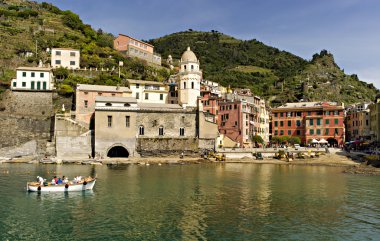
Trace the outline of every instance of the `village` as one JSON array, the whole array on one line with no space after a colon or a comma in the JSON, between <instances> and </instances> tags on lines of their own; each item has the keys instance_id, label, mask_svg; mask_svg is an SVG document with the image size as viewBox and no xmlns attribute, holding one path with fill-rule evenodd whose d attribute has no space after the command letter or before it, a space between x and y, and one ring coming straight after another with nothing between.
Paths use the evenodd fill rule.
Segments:
<instances>
[{"instance_id":1,"label":"village","mask_svg":"<svg viewBox=\"0 0 380 241\"><path fill-rule=\"evenodd\" d=\"M372 103L363 103L347 106L343 103L322 101L289 103L276 107L269 106L267 100L255 95L252 89L234 89L203 78L201 63L189 46L182 54L176 74L163 82L127 79L125 86L116 86L77 84L73 101L73 109L66 109L63 104L61 111L54 113L54 129L51 138L52 151L44 156L48 158L79 160L91 158L96 159L177 156L189 156L194 157L211 152L216 153L230 150L253 154L255 148L286 147L331 147L351 149L376 150L380 136L379 109L380 102L376 100ZM42 96L55 91L56 79L53 75L53 69L64 67L73 71L80 69L80 50L67 48L51 48L51 63L47 66L41 63L38 67L17 67L17 77L11 81L11 91L16 94L26 95ZM128 57L141 59L152 65L161 66L161 57L154 52L154 46L121 33L114 41L114 48ZM167 63L174 70L172 57L168 56Z\"/></svg>"}]
</instances>

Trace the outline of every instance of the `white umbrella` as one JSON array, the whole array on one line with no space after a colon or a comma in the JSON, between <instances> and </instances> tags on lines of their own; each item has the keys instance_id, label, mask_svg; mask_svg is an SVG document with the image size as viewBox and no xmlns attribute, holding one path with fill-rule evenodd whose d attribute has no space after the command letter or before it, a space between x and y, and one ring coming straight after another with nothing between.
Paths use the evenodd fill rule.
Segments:
<instances>
[{"instance_id":1,"label":"white umbrella","mask_svg":"<svg viewBox=\"0 0 380 241\"><path fill-rule=\"evenodd\" d=\"M328 142L328 141L322 138L319 142L319 143L323 144L327 144Z\"/></svg>"},{"instance_id":2,"label":"white umbrella","mask_svg":"<svg viewBox=\"0 0 380 241\"><path fill-rule=\"evenodd\" d=\"M311 143L314 144L320 143L317 141L319 140L313 139Z\"/></svg>"}]
</instances>

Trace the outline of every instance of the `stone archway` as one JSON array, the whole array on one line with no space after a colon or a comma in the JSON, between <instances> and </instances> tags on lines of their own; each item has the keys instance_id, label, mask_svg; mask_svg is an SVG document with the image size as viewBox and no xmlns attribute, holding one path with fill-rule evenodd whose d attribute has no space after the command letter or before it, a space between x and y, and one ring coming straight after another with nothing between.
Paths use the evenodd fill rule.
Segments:
<instances>
[{"instance_id":1,"label":"stone archway","mask_svg":"<svg viewBox=\"0 0 380 241\"><path fill-rule=\"evenodd\" d=\"M327 139L328 142L331 147L339 146L338 145L338 141L334 138L331 137Z\"/></svg>"},{"instance_id":2,"label":"stone archway","mask_svg":"<svg viewBox=\"0 0 380 241\"><path fill-rule=\"evenodd\" d=\"M128 158L130 154L129 154L128 150L124 147L120 145L115 145L110 148L107 153L107 157L112 158Z\"/></svg>"}]
</instances>

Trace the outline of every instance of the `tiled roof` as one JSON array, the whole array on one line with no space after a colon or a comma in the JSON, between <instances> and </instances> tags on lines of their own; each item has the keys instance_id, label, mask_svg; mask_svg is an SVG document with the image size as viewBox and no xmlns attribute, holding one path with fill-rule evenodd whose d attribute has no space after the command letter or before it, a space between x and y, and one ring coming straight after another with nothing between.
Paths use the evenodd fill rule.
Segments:
<instances>
[{"instance_id":1,"label":"tiled roof","mask_svg":"<svg viewBox=\"0 0 380 241\"><path fill-rule=\"evenodd\" d=\"M109 96L111 97L103 96L96 96L95 101L98 102L105 102L122 103L137 103L137 100L135 98L131 97L115 97Z\"/></svg>"},{"instance_id":2,"label":"tiled roof","mask_svg":"<svg viewBox=\"0 0 380 241\"><path fill-rule=\"evenodd\" d=\"M47 72L51 71L51 68L43 67L19 67L15 70L23 70L38 71L43 71Z\"/></svg>"},{"instance_id":3,"label":"tiled roof","mask_svg":"<svg viewBox=\"0 0 380 241\"><path fill-rule=\"evenodd\" d=\"M145 108L150 109L183 109L180 105L176 104L171 104L153 103L138 103L138 107L139 107L143 109Z\"/></svg>"},{"instance_id":4,"label":"tiled roof","mask_svg":"<svg viewBox=\"0 0 380 241\"><path fill-rule=\"evenodd\" d=\"M164 86L165 84L161 82L154 81L150 81L140 80L127 79L128 83L133 84L139 84L154 85L159 85Z\"/></svg>"}]
</instances>

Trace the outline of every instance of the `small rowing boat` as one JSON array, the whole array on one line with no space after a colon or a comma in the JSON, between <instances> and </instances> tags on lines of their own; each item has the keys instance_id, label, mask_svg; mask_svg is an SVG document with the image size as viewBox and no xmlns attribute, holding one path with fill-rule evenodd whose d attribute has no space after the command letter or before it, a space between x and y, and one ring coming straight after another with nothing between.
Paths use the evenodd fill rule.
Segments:
<instances>
[{"instance_id":1,"label":"small rowing boat","mask_svg":"<svg viewBox=\"0 0 380 241\"><path fill-rule=\"evenodd\" d=\"M71 182L67 183L57 184L56 185L48 183L45 183L45 185L41 185L41 183L37 182L27 182L27 190L31 192L66 192L79 191L92 190L95 184L96 180L96 178L88 177L81 181L76 183Z\"/></svg>"}]
</instances>

